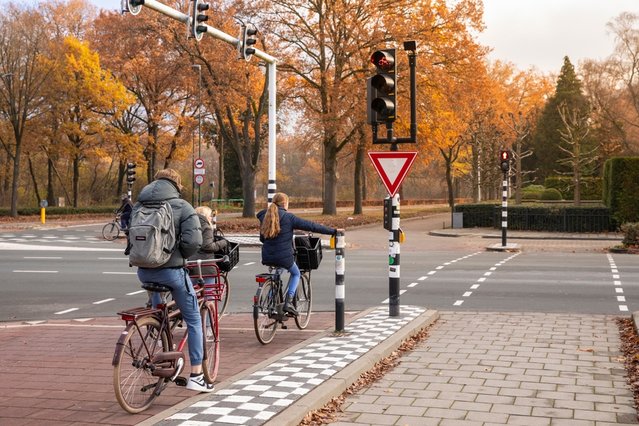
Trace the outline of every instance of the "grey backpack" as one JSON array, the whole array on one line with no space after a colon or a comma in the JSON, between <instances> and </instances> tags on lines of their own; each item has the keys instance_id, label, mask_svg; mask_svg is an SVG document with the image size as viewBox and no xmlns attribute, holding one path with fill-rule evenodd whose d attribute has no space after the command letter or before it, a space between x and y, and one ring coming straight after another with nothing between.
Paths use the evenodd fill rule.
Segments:
<instances>
[{"instance_id":1,"label":"grey backpack","mask_svg":"<svg viewBox=\"0 0 639 426\"><path fill-rule=\"evenodd\" d=\"M156 268L165 264L170 258L175 248L176 242L175 228L173 221L173 211L171 205L166 201L160 201L149 203L142 203L133 210L128 231L128 246L125 254L129 254L129 263L133 266L148 268Z\"/></svg>"}]
</instances>

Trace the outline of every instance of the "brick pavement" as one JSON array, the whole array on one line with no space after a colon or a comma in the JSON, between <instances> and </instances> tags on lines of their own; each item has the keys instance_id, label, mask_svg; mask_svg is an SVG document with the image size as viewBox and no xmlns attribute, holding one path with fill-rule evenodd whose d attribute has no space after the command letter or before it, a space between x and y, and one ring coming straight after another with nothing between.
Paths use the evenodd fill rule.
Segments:
<instances>
[{"instance_id":1,"label":"brick pavement","mask_svg":"<svg viewBox=\"0 0 639 426\"><path fill-rule=\"evenodd\" d=\"M626 384L625 372L619 350L619 333L613 317L598 315L468 312L440 312L440 319L430 331L429 336L419 347L402 357L400 365L369 387L347 398L342 413L333 424L340 426L369 424L384 425L497 425L503 424L597 426L638 423L631 392Z\"/></svg>"},{"instance_id":2,"label":"brick pavement","mask_svg":"<svg viewBox=\"0 0 639 426\"><path fill-rule=\"evenodd\" d=\"M0 426L32 425L133 425L145 420L189 398L194 397L194 393L175 386L168 387L149 410L137 415L130 415L122 410L115 399L112 383L113 370L111 362L116 341L123 327L123 322L116 318L99 318L86 321L51 321L34 325L11 323L0 324L0 345L4 354L0 359ZM272 343L265 346L260 344L254 335L251 314L226 315L221 322L221 361L218 382L246 372L260 363L334 326L334 313L314 313L308 330L301 331L293 327L279 332Z\"/></svg>"}]
</instances>

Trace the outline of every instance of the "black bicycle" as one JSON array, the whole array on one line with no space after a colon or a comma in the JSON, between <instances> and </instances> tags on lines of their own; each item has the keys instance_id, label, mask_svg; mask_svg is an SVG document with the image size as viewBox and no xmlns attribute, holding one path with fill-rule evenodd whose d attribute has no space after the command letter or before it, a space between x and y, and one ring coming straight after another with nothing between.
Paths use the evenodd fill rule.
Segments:
<instances>
[{"instance_id":1,"label":"black bicycle","mask_svg":"<svg viewBox=\"0 0 639 426\"><path fill-rule=\"evenodd\" d=\"M261 344L268 344L273 340L279 324L283 330L287 328L285 323L292 317L298 329L305 329L309 324L312 308L311 270L318 268L322 258L321 243L320 239L310 236L295 237L296 261L301 273L300 281L293 299L293 305L299 314L295 317L283 311L286 287L282 280L282 274L286 269L269 266L269 272L256 275L257 289L254 299L253 310L253 318L256 337Z\"/></svg>"}]
</instances>

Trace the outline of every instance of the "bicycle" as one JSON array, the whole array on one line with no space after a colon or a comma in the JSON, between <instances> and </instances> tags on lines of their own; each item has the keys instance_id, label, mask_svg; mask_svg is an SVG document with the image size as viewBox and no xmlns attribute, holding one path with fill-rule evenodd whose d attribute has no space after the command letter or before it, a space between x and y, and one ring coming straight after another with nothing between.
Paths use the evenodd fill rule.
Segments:
<instances>
[{"instance_id":1,"label":"bicycle","mask_svg":"<svg viewBox=\"0 0 639 426\"><path fill-rule=\"evenodd\" d=\"M120 236L120 232L122 232L121 224L121 218L120 220L121 215L120 213L116 213L115 218L111 222L106 224L102 229L102 235L105 240L110 241L116 240Z\"/></svg>"},{"instance_id":2,"label":"bicycle","mask_svg":"<svg viewBox=\"0 0 639 426\"><path fill-rule=\"evenodd\" d=\"M182 325L183 320L181 314L174 301L167 301L165 297L162 303L155 308L146 306L128 309L117 313L125 322L125 327L117 342L112 363L114 367L113 378L114 389L117 401L124 410L132 414L138 413L148 408L156 397L172 382L179 386L186 386L187 378L179 376L185 363L184 348L187 342L188 336L186 327L181 337L174 336L174 330ZM220 349L219 326L217 310L223 288L221 284L220 273L217 263L225 260L225 258L207 260L189 261L186 266L197 269L200 273L192 274L202 320L204 349L203 372L206 380L212 383L216 379L219 367ZM171 291L168 287L154 283L142 283L142 288L151 292L161 292L165 296ZM215 273L208 275L202 274L202 267L213 267ZM215 282L211 284L204 284L204 278L214 278Z\"/></svg>"},{"instance_id":3,"label":"bicycle","mask_svg":"<svg viewBox=\"0 0 639 426\"><path fill-rule=\"evenodd\" d=\"M283 311L286 286L283 284L281 276L285 269L269 265L269 272L255 275L258 286L253 303L253 318L255 334L259 342L263 344L269 344L274 338L279 324L282 329L287 329L286 323L292 316ZM310 321L312 306L311 270L318 267L322 257L320 239L308 236L311 241L311 248L296 245L296 262L301 272L300 281L293 299L293 305L298 312L298 316L293 316L297 328L305 329Z\"/></svg>"}]
</instances>

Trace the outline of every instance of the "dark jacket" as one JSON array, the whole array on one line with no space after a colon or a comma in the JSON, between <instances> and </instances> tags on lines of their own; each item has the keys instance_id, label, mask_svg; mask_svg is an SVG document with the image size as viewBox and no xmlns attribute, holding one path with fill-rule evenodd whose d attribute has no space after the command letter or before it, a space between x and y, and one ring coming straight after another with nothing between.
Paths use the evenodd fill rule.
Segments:
<instances>
[{"instance_id":1,"label":"dark jacket","mask_svg":"<svg viewBox=\"0 0 639 426\"><path fill-rule=\"evenodd\" d=\"M215 241L213 228L205 216L198 214L202 236L202 244L199 250L193 256L189 257L189 260L208 259L212 259L223 256L221 254L216 256L215 253L224 250L227 246L227 240L222 239ZM202 267L202 274L207 275L212 274L216 272L213 267ZM190 274L199 274L198 268L191 268Z\"/></svg>"},{"instance_id":2,"label":"dark jacket","mask_svg":"<svg viewBox=\"0 0 639 426\"><path fill-rule=\"evenodd\" d=\"M176 186L172 181L165 179L158 179L145 186L140 193L136 203L133 208L134 212L142 203L156 201L168 201L173 210L173 217L177 241L177 246L167 263L161 266L164 268L184 266L187 259L198 251L202 243L202 236L198 217L193 207L186 201L180 198L180 194Z\"/></svg>"},{"instance_id":3,"label":"dark jacket","mask_svg":"<svg viewBox=\"0 0 639 426\"><path fill-rule=\"evenodd\" d=\"M262 248L262 263L266 265L271 265L288 268L294 263L293 230L302 230L317 233L331 235L335 234L336 230L313 222L302 219L291 213L287 212L284 208L278 207L280 224L280 233L275 238L267 239L260 233L260 241L263 243ZM261 224L266 214L266 209L261 211L256 215Z\"/></svg>"}]
</instances>

